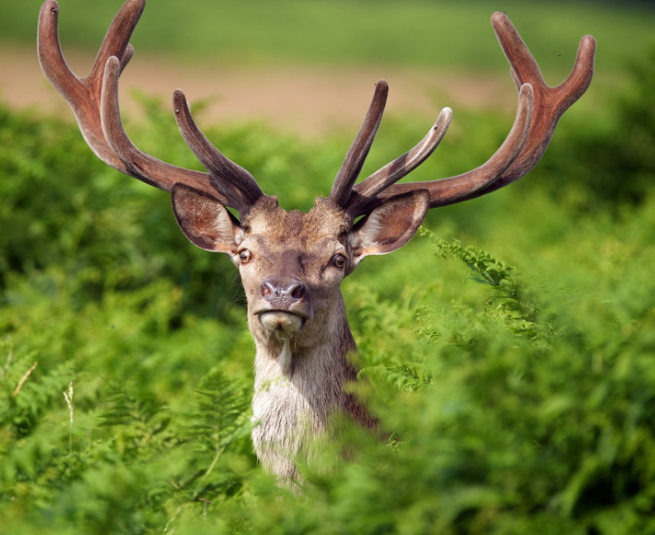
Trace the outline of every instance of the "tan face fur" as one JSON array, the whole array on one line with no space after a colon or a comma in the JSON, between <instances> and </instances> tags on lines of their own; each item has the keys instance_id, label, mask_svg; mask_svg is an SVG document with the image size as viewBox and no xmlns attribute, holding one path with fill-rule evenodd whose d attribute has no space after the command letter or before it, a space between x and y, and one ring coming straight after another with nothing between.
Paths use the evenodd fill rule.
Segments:
<instances>
[{"instance_id":1,"label":"tan face fur","mask_svg":"<svg viewBox=\"0 0 655 535\"><path fill-rule=\"evenodd\" d=\"M429 195L421 191L391 199L354 226L345 212L327 199L318 199L314 207L306 214L296 210L288 212L280 208L275 197L262 197L239 221L219 202L205 194L186 186L177 186L173 191L173 208L179 224L189 239L203 249L227 253L239 270L247 298L250 330L258 342L290 340L296 348L311 347L326 343L338 318L336 313L341 297L339 287L344 277L351 273L366 255L389 253L404 245L414 234L427 212Z\"/></svg>"},{"instance_id":2,"label":"tan face fur","mask_svg":"<svg viewBox=\"0 0 655 535\"><path fill-rule=\"evenodd\" d=\"M334 320L330 314L340 297L339 286L353 265L350 240L350 225L344 213L326 201L319 201L307 215L297 211L286 212L279 207L273 198L265 198L252 209L242 222L242 232L235 241L236 250L231 257L239 269L248 302L250 328L256 338L267 337L272 333L279 338L292 338L296 347L322 344L331 331L330 325ZM283 292L290 288L289 296Z\"/></svg>"}]
</instances>

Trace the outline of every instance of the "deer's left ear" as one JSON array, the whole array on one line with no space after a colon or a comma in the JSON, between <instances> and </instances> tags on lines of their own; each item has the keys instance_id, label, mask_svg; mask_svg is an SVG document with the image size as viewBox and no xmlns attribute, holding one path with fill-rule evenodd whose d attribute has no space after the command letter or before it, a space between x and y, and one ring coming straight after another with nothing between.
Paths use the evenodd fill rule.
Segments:
<instances>
[{"instance_id":1,"label":"deer's left ear","mask_svg":"<svg viewBox=\"0 0 655 535\"><path fill-rule=\"evenodd\" d=\"M396 250L406 244L414 235L423 221L429 208L430 196L428 190L418 190L409 193L397 195L389 199L356 224L351 233L352 239L351 243L355 267L365 256L386 254Z\"/></svg>"},{"instance_id":2,"label":"deer's left ear","mask_svg":"<svg viewBox=\"0 0 655 535\"><path fill-rule=\"evenodd\" d=\"M174 214L180 227L189 240L200 248L214 252L233 253L236 246L236 240L242 229L239 222L227 209L221 202L205 193L177 182L173 187L171 191L172 202Z\"/></svg>"}]
</instances>

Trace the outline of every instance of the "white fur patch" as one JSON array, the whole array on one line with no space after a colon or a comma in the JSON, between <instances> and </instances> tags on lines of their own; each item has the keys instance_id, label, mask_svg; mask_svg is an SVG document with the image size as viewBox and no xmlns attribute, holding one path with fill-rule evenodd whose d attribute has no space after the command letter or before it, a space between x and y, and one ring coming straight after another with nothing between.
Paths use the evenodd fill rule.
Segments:
<instances>
[{"instance_id":1,"label":"white fur patch","mask_svg":"<svg viewBox=\"0 0 655 535\"><path fill-rule=\"evenodd\" d=\"M387 206L382 206L370 214L361 232L360 239L360 246L373 246L377 244L380 236L384 234L384 220L392 208Z\"/></svg>"},{"instance_id":2,"label":"white fur patch","mask_svg":"<svg viewBox=\"0 0 655 535\"><path fill-rule=\"evenodd\" d=\"M225 209L221 209L219 208L212 225L213 229L216 233L218 240L227 243L234 241L234 232L232 223Z\"/></svg>"},{"instance_id":3,"label":"white fur patch","mask_svg":"<svg viewBox=\"0 0 655 535\"><path fill-rule=\"evenodd\" d=\"M289 339L284 339L284 342L282 350L278 358L278 364L283 375L288 376L291 370L292 360L292 355L290 347Z\"/></svg>"}]
</instances>

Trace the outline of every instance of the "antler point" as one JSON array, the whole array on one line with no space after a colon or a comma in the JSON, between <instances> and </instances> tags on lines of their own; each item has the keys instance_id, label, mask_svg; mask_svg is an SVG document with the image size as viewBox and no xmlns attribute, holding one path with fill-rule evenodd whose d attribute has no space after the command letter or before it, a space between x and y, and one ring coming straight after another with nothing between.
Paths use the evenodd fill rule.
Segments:
<instances>
[{"instance_id":1,"label":"antler point","mask_svg":"<svg viewBox=\"0 0 655 535\"><path fill-rule=\"evenodd\" d=\"M175 113L178 114L181 112L181 108L185 106L188 108L188 103L185 95L183 91L178 88L173 93L173 101L175 108Z\"/></svg>"},{"instance_id":2,"label":"antler point","mask_svg":"<svg viewBox=\"0 0 655 535\"><path fill-rule=\"evenodd\" d=\"M54 0L46 0L42 5L42 6L40 11L43 16L46 12L50 11L51 14L56 17L58 14L59 8L58 3Z\"/></svg>"},{"instance_id":3,"label":"antler point","mask_svg":"<svg viewBox=\"0 0 655 535\"><path fill-rule=\"evenodd\" d=\"M503 23L507 21L509 21L509 17L507 16L506 12L502 11L497 11L492 14L491 18L491 22L493 25Z\"/></svg>"},{"instance_id":4,"label":"antler point","mask_svg":"<svg viewBox=\"0 0 655 535\"><path fill-rule=\"evenodd\" d=\"M387 81L384 79L380 79L376 84L375 91L377 92L381 92L388 93L389 89L389 85Z\"/></svg>"},{"instance_id":5,"label":"antler point","mask_svg":"<svg viewBox=\"0 0 655 535\"><path fill-rule=\"evenodd\" d=\"M106 61L105 64L105 73L112 73L120 69L120 60L115 56L109 56Z\"/></svg>"},{"instance_id":6,"label":"antler point","mask_svg":"<svg viewBox=\"0 0 655 535\"><path fill-rule=\"evenodd\" d=\"M587 34L581 38L581 45L595 48L597 44L596 39L591 35Z\"/></svg>"}]
</instances>

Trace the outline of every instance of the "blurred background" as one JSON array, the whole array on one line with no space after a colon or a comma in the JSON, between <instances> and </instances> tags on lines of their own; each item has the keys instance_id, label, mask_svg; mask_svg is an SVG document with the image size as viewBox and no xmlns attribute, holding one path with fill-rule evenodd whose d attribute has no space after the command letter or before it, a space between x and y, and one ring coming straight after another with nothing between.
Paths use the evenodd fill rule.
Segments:
<instances>
[{"instance_id":1,"label":"blurred background","mask_svg":"<svg viewBox=\"0 0 655 535\"><path fill-rule=\"evenodd\" d=\"M426 116L426 126L441 107L448 105L455 109L477 107L501 109L513 113L515 98L504 58L497 45L488 19L494 10L506 11L542 67L547 81L556 84L570 71L580 37L588 32L600 42L593 91L580 106L592 107L598 103L598 93L626 84L626 67L647 52L652 43L655 12L651 2L523 2L514 0L457 2L429 1L379 2L335 0L310 2L249 0L241 2L205 0L157 0L148 5L132 40L138 54L123 77L122 90L128 96L134 88L169 100L173 90L181 86L190 100L211 99L207 117L213 121L263 120L282 130L315 136L345 125L356 127L364 113L374 82L383 77L391 83L389 113L399 115L409 112ZM42 109L62 109L62 104L41 76L35 56L35 25L40 1L7 2L0 25L1 68L0 96L12 106L38 105ZM81 77L87 73L101 39L120 1L97 2L91 7L83 0L71 0L60 3L60 36L68 62Z\"/></svg>"},{"instance_id":2,"label":"blurred background","mask_svg":"<svg viewBox=\"0 0 655 535\"><path fill-rule=\"evenodd\" d=\"M429 212L422 232L395 255L367 259L342 285L349 321L361 353L360 370L373 387L364 393L390 440L353 433L324 460L329 469L306 466L305 499L288 496L260 471L249 440L254 347L246 325L245 302L236 271L226 255L213 255L192 246L175 226L168 195L106 167L87 148L68 108L40 73L35 47L39 0L4 1L0 23L0 532L13 534L204 533L381 533L634 535L655 533L655 189L655 3L597 1L241 0L150 0L132 40L137 53L121 79L121 100L125 127L139 148L177 166L201 168L178 134L169 99L182 87L205 134L229 157L253 173L265 193L278 195L283 208L309 209L318 195L326 195L365 113L377 79L388 79L391 94L378 136L361 175L366 176L418 143L444 105L454 108L454 121L436 153L410 176L417 181L455 175L481 165L502 143L513 122L517 94L489 22L492 11L505 10L536 58L548 83L556 86L569 74L581 36L591 33L598 42L595 77L587 93L562 117L547 153L526 178L488 196ZM60 35L66 59L78 75L85 76L120 1L61 0ZM342 463L344 450L353 451L353 463Z\"/></svg>"}]
</instances>

